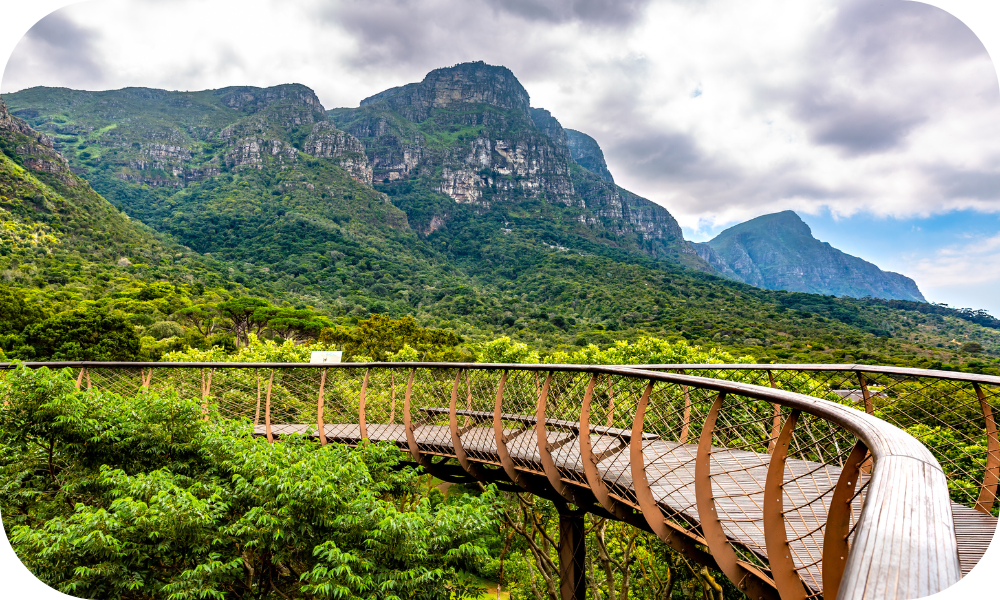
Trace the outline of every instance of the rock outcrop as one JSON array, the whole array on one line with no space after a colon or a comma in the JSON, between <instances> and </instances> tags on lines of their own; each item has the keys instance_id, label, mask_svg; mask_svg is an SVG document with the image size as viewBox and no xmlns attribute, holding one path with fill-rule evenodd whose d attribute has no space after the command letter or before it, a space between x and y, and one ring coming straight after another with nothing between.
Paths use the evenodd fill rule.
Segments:
<instances>
[{"instance_id":1,"label":"rock outcrop","mask_svg":"<svg viewBox=\"0 0 1000 600\"><path fill-rule=\"evenodd\" d=\"M45 135L33 129L21 119L10 114L4 101L0 97L0 133L5 147L9 148L11 154L18 156L24 167L30 170L51 173L57 176L64 183L69 186L76 186L76 180L72 176L68 163L65 158L54 149L52 141Z\"/></svg>"},{"instance_id":2,"label":"rock outcrop","mask_svg":"<svg viewBox=\"0 0 1000 600\"><path fill-rule=\"evenodd\" d=\"M705 244L697 244L699 255L721 273L737 280L762 288L854 297L872 296L877 298L926 301L913 280L900 274L883 271L873 264L839 250L814 238L808 225L793 211L784 211L759 217L727 229Z\"/></svg>"},{"instance_id":3,"label":"rock outcrop","mask_svg":"<svg viewBox=\"0 0 1000 600\"><path fill-rule=\"evenodd\" d=\"M447 195L451 200L486 212L500 205L538 199L580 210L577 220L597 232L606 231L621 239L613 243L630 245L644 253L662 257L683 256L693 266L709 270L684 239L679 226L666 209L616 186L598 143L587 135L564 129L554 115L544 108L530 107L530 96L508 69L476 61L430 72L422 81L387 90L363 100L360 107L330 110L331 121L364 143L376 184L415 180L429 182L432 190ZM446 226L450 211L443 207L435 214L425 215L426 222L416 224L420 231L434 231Z\"/></svg>"},{"instance_id":4,"label":"rock outcrop","mask_svg":"<svg viewBox=\"0 0 1000 600\"><path fill-rule=\"evenodd\" d=\"M528 116L529 96L511 71L505 67L491 65L478 61L433 70L420 82L389 89L360 101L362 107L381 103L412 121L421 122L430 116L432 109L469 104L483 104L506 110L516 111Z\"/></svg>"},{"instance_id":5,"label":"rock outcrop","mask_svg":"<svg viewBox=\"0 0 1000 600\"><path fill-rule=\"evenodd\" d=\"M356 138L345 132L338 129L328 121L322 121L315 124L303 145L303 151L307 154L316 157L335 159L339 165L350 173L356 181L371 185L373 180L373 170L367 158L363 144Z\"/></svg>"},{"instance_id":6,"label":"rock outcrop","mask_svg":"<svg viewBox=\"0 0 1000 600\"><path fill-rule=\"evenodd\" d=\"M142 88L95 92L50 88L32 88L10 96L11 101L21 103L22 107L14 112L48 135L56 149L92 167L99 166L113 177L135 184L177 188L218 175L225 169L260 168L267 164L288 165L297 162L299 150L295 146L317 122L327 122L325 110L312 89L298 83L264 88L244 86L197 92L179 92ZM343 166L357 178L365 179L365 168L355 148L354 156L345 158ZM89 125L67 122L59 110L87 114ZM73 161L75 170L86 171Z\"/></svg>"},{"instance_id":7,"label":"rock outcrop","mask_svg":"<svg viewBox=\"0 0 1000 600\"><path fill-rule=\"evenodd\" d=\"M598 143L590 136L576 130L566 129L567 145L574 161L578 164L607 182L613 184L614 180L607 166L603 152Z\"/></svg>"}]
</instances>

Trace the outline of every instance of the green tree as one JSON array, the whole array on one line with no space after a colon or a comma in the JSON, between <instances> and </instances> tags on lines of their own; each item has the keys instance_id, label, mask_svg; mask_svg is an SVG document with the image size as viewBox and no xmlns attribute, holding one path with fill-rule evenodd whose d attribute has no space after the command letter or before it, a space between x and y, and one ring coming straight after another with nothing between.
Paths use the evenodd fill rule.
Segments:
<instances>
[{"instance_id":1,"label":"green tree","mask_svg":"<svg viewBox=\"0 0 1000 600\"><path fill-rule=\"evenodd\" d=\"M147 392L133 397L88 390L76 391L70 373L19 368L0 381L0 511L16 554L38 578L62 592L85 598L162 600L294 598L396 599L409 600L474 597L462 572L477 569L487 555L486 543L495 532L496 493L458 495L448 502L432 502L420 488L415 470L399 467L400 451L390 445L368 444L356 449L286 436L279 445L252 438L249 424L222 419L211 407L205 414L199 400Z\"/></svg>"},{"instance_id":2,"label":"green tree","mask_svg":"<svg viewBox=\"0 0 1000 600\"><path fill-rule=\"evenodd\" d=\"M11 354L13 358L47 360L127 361L137 359L141 349L140 339L124 312L96 307L89 307L58 314L28 327L25 332L25 345Z\"/></svg>"},{"instance_id":3,"label":"green tree","mask_svg":"<svg viewBox=\"0 0 1000 600\"><path fill-rule=\"evenodd\" d=\"M423 360L455 360L464 356L454 349L462 340L452 332L444 330L420 327L413 318L408 316L396 320L384 315L374 314L354 327L341 327L324 329L320 336L320 341L329 344L337 344L342 346L348 358L356 356L366 356L378 361L385 361L388 356L400 352L406 344L416 350Z\"/></svg>"},{"instance_id":4,"label":"green tree","mask_svg":"<svg viewBox=\"0 0 1000 600\"><path fill-rule=\"evenodd\" d=\"M268 312L260 310L273 308L268 301L257 298L250 298L245 297L217 304L216 309L225 320L225 326L233 335L238 346L245 346L249 341L249 334L259 335L267 325Z\"/></svg>"}]
</instances>

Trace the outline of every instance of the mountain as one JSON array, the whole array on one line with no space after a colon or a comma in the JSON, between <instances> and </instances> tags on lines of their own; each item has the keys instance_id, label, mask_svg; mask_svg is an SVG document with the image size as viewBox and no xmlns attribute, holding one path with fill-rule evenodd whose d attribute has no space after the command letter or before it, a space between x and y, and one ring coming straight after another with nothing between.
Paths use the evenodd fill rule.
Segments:
<instances>
[{"instance_id":1,"label":"mountain","mask_svg":"<svg viewBox=\"0 0 1000 600\"><path fill-rule=\"evenodd\" d=\"M699 255L721 274L758 287L838 296L865 297L926 302L915 282L909 278L897 273L883 271L873 264L839 250L814 238L808 225L793 211L784 211L759 217L725 230L709 242L696 245Z\"/></svg>"},{"instance_id":2,"label":"mountain","mask_svg":"<svg viewBox=\"0 0 1000 600\"><path fill-rule=\"evenodd\" d=\"M531 107L528 93L507 68L475 62L430 71L422 81L393 88L362 100L359 107L329 110L330 120L362 142L373 167L375 187L389 195L423 236L445 238L471 220L495 224L488 230L480 228L482 245L508 245L503 239L512 235L522 240L583 250L645 256L709 270L685 240L675 219L661 206L617 187L573 160L568 134L547 110ZM543 206L547 222L518 217L538 210L532 206Z\"/></svg>"},{"instance_id":3,"label":"mountain","mask_svg":"<svg viewBox=\"0 0 1000 600\"><path fill-rule=\"evenodd\" d=\"M232 293L241 294L247 291L226 276L226 266L159 235L141 222L128 217L96 192L87 181L73 173L67 160L54 148L51 140L8 112L5 102L0 98L0 291L5 303L15 295L26 299L43 315L89 306L126 311L130 323L141 328L163 321L192 298L217 301ZM21 331L0 330L0 346L10 351ZM1 321L10 322L11 305L4 304ZM21 290L11 297L10 289Z\"/></svg>"},{"instance_id":4,"label":"mountain","mask_svg":"<svg viewBox=\"0 0 1000 600\"><path fill-rule=\"evenodd\" d=\"M235 87L191 93L135 88L102 92L35 88L7 96L14 112L51 137L55 147L65 153L72 168L86 177L101 194L128 214L203 255L229 262L229 278L267 296L323 307L334 312L348 312L359 304L382 312L408 310L407 296L391 293L398 287L419 292L428 277L444 283L454 271L421 244L408 224L406 215L371 186L372 169L360 141L332 125L311 88L293 84L269 88Z\"/></svg>"},{"instance_id":5,"label":"mountain","mask_svg":"<svg viewBox=\"0 0 1000 600\"><path fill-rule=\"evenodd\" d=\"M355 107L326 110L309 87L297 84L185 92L133 88L97 92L37 87L5 96L16 124L51 153L44 163L61 164L60 174L26 170L10 157L8 162L55 191L60 176L80 184L64 193L85 189L102 218L68 217L63 228L81 242L78 259L24 251L0 269L0 275L22 289L63 303L112 302L129 311L138 327L166 318L180 306L249 294L318 311L348 323L373 313L414 316L422 325L448 328L472 341L508 335L544 351L649 335L718 347L761 360L824 362L871 360L926 365L979 360L957 352L967 342L977 342L989 353L1000 352L1000 322L984 314L902 300L876 301L761 289L723 278L686 242L669 211L615 184L596 141L562 128L556 116L536 106L508 69L476 62L430 72L422 81L386 90ZM124 223L133 240L115 246L90 234ZM81 275L74 264L94 265L83 249L91 245L102 262ZM25 187L10 194L24 204L37 193ZM174 295L159 297L158 282L173 282ZM24 164L34 154L11 151Z\"/></svg>"}]
</instances>

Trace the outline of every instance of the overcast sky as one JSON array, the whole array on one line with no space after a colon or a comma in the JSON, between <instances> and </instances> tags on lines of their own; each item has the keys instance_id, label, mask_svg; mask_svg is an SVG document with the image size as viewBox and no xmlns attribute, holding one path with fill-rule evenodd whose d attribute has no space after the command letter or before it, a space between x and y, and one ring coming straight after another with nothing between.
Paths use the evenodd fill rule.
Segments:
<instances>
[{"instance_id":1,"label":"overcast sky","mask_svg":"<svg viewBox=\"0 0 1000 600\"><path fill-rule=\"evenodd\" d=\"M533 106L547 108L567 127L582 130L600 141L616 182L667 207L681 222L689 239L704 240L733 223L786 208L798 211L821 240L915 279L930 300L1000 312L1000 101L996 71L982 44L967 26L941 9L916 2L819 0L532 1L528 0L379 0L331 2L327 0L155 1L90 0L61 9L39 22L22 40L8 61L0 89L4 94L39 84L97 90L139 86L184 90L297 82L313 87L326 107L357 106L362 97L421 78L434 68L477 59L509 67L530 93Z\"/></svg>"}]
</instances>

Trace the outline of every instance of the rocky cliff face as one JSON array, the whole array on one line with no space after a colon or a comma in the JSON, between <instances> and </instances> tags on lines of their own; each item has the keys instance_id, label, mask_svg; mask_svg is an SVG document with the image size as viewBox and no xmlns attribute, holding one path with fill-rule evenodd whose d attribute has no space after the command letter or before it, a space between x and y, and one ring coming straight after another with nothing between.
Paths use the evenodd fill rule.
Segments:
<instances>
[{"instance_id":1,"label":"rocky cliff face","mask_svg":"<svg viewBox=\"0 0 1000 600\"><path fill-rule=\"evenodd\" d=\"M809 227L792 210L759 217L726 230L706 244L698 244L699 255L723 274L757 287L842 296L862 297L871 295L878 298L926 301L913 280L900 274L883 271L873 264L842 252L814 238Z\"/></svg>"},{"instance_id":2,"label":"rocky cliff face","mask_svg":"<svg viewBox=\"0 0 1000 600\"><path fill-rule=\"evenodd\" d=\"M24 167L30 170L55 174L64 183L69 186L76 186L76 179L72 177L67 161L53 147L52 141L44 135L34 130L22 120L10 114L4 101L0 97L0 133L3 137L4 145L11 155L19 156Z\"/></svg>"},{"instance_id":3,"label":"rocky cliff face","mask_svg":"<svg viewBox=\"0 0 1000 600\"><path fill-rule=\"evenodd\" d=\"M620 242L657 256L684 256L695 266L708 269L683 239L679 225L666 210L615 185L598 144L587 135L567 131L547 109L530 107L528 94L508 69L478 62L432 71L421 82L393 88L364 100L358 109L336 109L329 112L331 120L364 143L376 185L419 180L456 203L470 205L482 212L527 200L542 200L580 210L576 220L597 232L606 231L622 238ZM443 205L434 213L412 221L420 231L431 232L446 227L452 212Z\"/></svg>"},{"instance_id":4,"label":"rocky cliff face","mask_svg":"<svg viewBox=\"0 0 1000 600\"><path fill-rule=\"evenodd\" d=\"M262 168L271 165L282 168L297 163L300 151L334 160L359 181L371 184L370 166L359 141L329 125L324 108L312 90L298 83L265 88L235 87L199 92L172 92L142 88L97 92L36 88L8 96L19 107L15 112L45 132L49 144L76 159L78 173L94 168L125 182L154 187L180 188L218 175L225 169ZM64 114L85 115L85 122L67 122ZM312 142L311 150L302 145L304 137Z\"/></svg>"},{"instance_id":5,"label":"rocky cliff face","mask_svg":"<svg viewBox=\"0 0 1000 600\"><path fill-rule=\"evenodd\" d=\"M581 200L575 196L569 170L569 154L564 144L557 143L534 125L530 114L528 94L508 69L476 62L430 72L421 82L390 89L363 100L359 109L337 109L330 112L331 119L347 132L362 140L373 169L374 182L387 183L422 175L433 179L432 188L451 197L455 202L474 205L485 210L497 204L525 198L542 198L563 204L582 206Z\"/></svg>"},{"instance_id":6,"label":"rocky cliff face","mask_svg":"<svg viewBox=\"0 0 1000 600\"><path fill-rule=\"evenodd\" d=\"M567 145L575 162L607 182L613 184L614 180L607 166L603 152L597 142L590 136L576 130L566 129Z\"/></svg>"},{"instance_id":7,"label":"rocky cliff face","mask_svg":"<svg viewBox=\"0 0 1000 600\"><path fill-rule=\"evenodd\" d=\"M338 129L328 121L316 122L310 134L303 145L303 151L312 156L335 159L339 165L351 174L352 178L361 183L371 185L373 180L373 170L366 156L363 144L356 138Z\"/></svg>"},{"instance_id":8,"label":"rocky cliff face","mask_svg":"<svg viewBox=\"0 0 1000 600\"><path fill-rule=\"evenodd\" d=\"M505 67L489 65L479 61L433 70L420 82L389 89L361 101L361 106L375 105L381 103L412 121L419 122L429 118L433 109L448 108L456 105L483 104L505 110L516 111L528 117L529 98L527 93L510 70Z\"/></svg>"}]
</instances>

